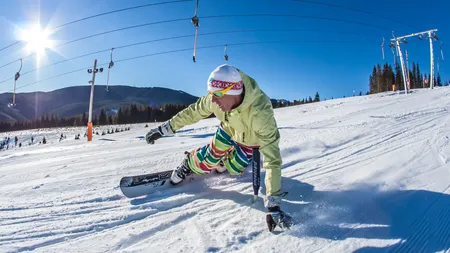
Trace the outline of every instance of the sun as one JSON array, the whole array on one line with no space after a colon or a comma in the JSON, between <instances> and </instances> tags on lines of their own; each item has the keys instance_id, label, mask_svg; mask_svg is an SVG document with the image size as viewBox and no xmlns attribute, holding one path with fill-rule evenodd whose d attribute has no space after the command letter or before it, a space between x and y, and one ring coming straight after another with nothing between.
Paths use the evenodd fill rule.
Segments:
<instances>
[{"instance_id":1,"label":"sun","mask_svg":"<svg viewBox=\"0 0 450 253\"><path fill-rule=\"evenodd\" d=\"M41 56L45 55L46 49L51 49L53 45L52 40L49 38L50 34L49 30L45 29L41 29L40 24L37 24L26 30L22 30L21 38L26 44L25 48L28 52L36 54L38 63Z\"/></svg>"}]
</instances>

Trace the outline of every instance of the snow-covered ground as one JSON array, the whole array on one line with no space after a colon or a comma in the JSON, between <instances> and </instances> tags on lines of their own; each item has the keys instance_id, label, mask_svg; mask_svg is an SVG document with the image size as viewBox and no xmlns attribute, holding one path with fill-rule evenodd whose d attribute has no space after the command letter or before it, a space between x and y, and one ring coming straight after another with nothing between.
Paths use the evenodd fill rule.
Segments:
<instances>
[{"instance_id":1,"label":"snow-covered ground","mask_svg":"<svg viewBox=\"0 0 450 253\"><path fill-rule=\"evenodd\" d=\"M149 129L142 124L131 125L131 130L104 136L94 136L92 143L87 143L82 128L70 128L41 132L39 136L46 135L49 143L45 145L32 145L0 152L0 252L128 252L408 252L448 252L450 245L450 101L450 89L445 87L432 90L417 90L408 95L390 93L331 100L323 102L275 110L281 135L283 190L289 192L281 208L301 222L289 231L273 233L268 232L265 222L265 211L262 200L252 205L252 186L250 169L241 177L218 176L192 182L165 192L134 199L123 198L118 185L122 176L160 171L174 168L180 163L184 151L208 143L218 124L217 119L208 119L184 128L174 137L159 139L155 145L148 145L142 138ZM32 135L31 131L17 132L23 138ZM61 132L68 138L58 142ZM79 133L83 136L79 141L72 138ZM260 195L265 192L263 184Z\"/></svg>"}]
</instances>

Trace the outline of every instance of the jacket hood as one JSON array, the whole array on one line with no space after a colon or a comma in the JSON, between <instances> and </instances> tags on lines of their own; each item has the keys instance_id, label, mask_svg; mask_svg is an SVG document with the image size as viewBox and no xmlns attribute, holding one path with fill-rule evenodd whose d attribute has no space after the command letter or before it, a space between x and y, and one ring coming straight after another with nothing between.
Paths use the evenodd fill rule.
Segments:
<instances>
[{"instance_id":1,"label":"jacket hood","mask_svg":"<svg viewBox=\"0 0 450 253\"><path fill-rule=\"evenodd\" d=\"M242 111L247 109L250 105L262 95L264 95L264 94L260 89L256 81L250 77L242 71L238 69L244 84L244 98L242 102L238 107L234 108L231 112L232 113L237 111L238 113Z\"/></svg>"}]
</instances>

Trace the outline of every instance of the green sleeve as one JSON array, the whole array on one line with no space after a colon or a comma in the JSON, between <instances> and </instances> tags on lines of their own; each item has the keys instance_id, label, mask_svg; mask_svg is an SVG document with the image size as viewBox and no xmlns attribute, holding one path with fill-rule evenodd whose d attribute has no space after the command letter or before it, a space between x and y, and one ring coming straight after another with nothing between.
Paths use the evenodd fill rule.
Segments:
<instances>
[{"instance_id":1,"label":"green sleeve","mask_svg":"<svg viewBox=\"0 0 450 253\"><path fill-rule=\"evenodd\" d=\"M178 113L170 119L170 126L174 132L182 128L187 125L193 124L205 118L209 117L212 113L211 107L212 103L210 94L206 96L200 97L197 101Z\"/></svg>"}]
</instances>

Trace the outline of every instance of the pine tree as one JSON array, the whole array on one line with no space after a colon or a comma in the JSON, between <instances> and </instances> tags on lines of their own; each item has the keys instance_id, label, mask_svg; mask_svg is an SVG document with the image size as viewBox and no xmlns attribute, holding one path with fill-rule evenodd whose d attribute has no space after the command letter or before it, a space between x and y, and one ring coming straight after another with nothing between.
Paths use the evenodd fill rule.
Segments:
<instances>
[{"instance_id":1,"label":"pine tree","mask_svg":"<svg viewBox=\"0 0 450 253\"><path fill-rule=\"evenodd\" d=\"M383 69L381 74L380 83L380 87L379 92L384 92L386 88L387 83L385 82L387 81L388 69L387 63L386 62L383 66Z\"/></svg>"},{"instance_id":2,"label":"pine tree","mask_svg":"<svg viewBox=\"0 0 450 253\"><path fill-rule=\"evenodd\" d=\"M56 119L54 114L51 115L50 123L50 127L57 127L57 117Z\"/></svg>"},{"instance_id":3,"label":"pine tree","mask_svg":"<svg viewBox=\"0 0 450 253\"><path fill-rule=\"evenodd\" d=\"M124 112L122 108L123 107L120 107L117 114L117 119L116 123L119 124L124 124L125 122L125 117Z\"/></svg>"},{"instance_id":4,"label":"pine tree","mask_svg":"<svg viewBox=\"0 0 450 253\"><path fill-rule=\"evenodd\" d=\"M277 100L276 107L277 108L283 107L282 106L282 104L280 100Z\"/></svg>"},{"instance_id":5,"label":"pine tree","mask_svg":"<svg viewBox=\"0 0 450 253\"><path fill-rule=\"evenodd\" d=\"M108 124L107 119L106 113L104 109L102 108L100 112L99 118L98 121L99 125L106 125Z\"/></svg>"},{"instance_id":6,"label":"pine tree","mask_svg":"<svg viewBox=\"0 0 450 253\"><path fill-rule=\"evenodd\" d=\"M397 62L396 66L395 83L396 85L398 90L404 90L403 80L402 71L399 64Z\"/></svg>"},{"instance_id":7,"label":"pine tree","mask_svg":"<svg viewBox=\"0 0 450 253\"><path fill-rule=\"evenodd\" d=\"M425 75L421 74L420 81L420 88L424 88L425 87L424 80L424 76Z\"/></svg>"},{"instance_id":8,"label":"pine tree","mask_svg":"<svg viewBox=\"0 0 450 253\"><path fill-rule=\"evenodd\" d=\"M382 87L381 83L382 75L381 65L378 62L377 66L376 79L376 93L379 93L381 90L380 86Z\"/></svg>"},{"instance_id":9,"label":"pine tree","mask_svg":"<svg viewBox=\"0 0 450 253\"><path fill-rule=\"evenodd\" d=\"M108 124L113 125L114 124L114 120L112 115L109 115L108 118Z\"/></svg>"},{"instance_id":10,"label":"pine tree","mask_svg":"<svg viewBox=\"0 0 450 253\"><path fill-rule=\"evenodd\" d=\"M136 104L132 104L130 107L130 123L134 123L138 122L139 117L139 113L137 107L137 105Z\"/></svg>"},{"instance_id":11,"label":"pine tree","mask_svg":"<svg viewBox=\"0 0 450 253\"><path fill-rule=\"evenodd\" d=\"M385 77L385 85L383 90L386 91L390 91L392 89L392 85L395 83L395 79L393 71L391 65L386 64L386 73L384 79Z\"/></svg>"},{"instance_id":12,"label":"pine tree","mask_svg":"<svg viewBox=\"0 0 450 253\"><path fill-rule=\"evenodd\" d=\"M436 86L442 87L441 76L440 78L440 73L438 73L437 79Z\"/></svg>"},{"instance_id":13,"label":"pine tree","mask_svg":"<svg viewBox=\"0 0 450 253\"><path fill-rule=\"evenodd\" d=\"M88 119L85 112L83 112L82 116L81 125L87 125L88 121Z\"/></svg>"},{"instance_id":14,"label":"pine tree","mask_svg":"<svg viewBox=\"0 0 450 253\"><path fill-rule=\"evenodd\" d=\"M98 124L98 118L95 114L92 118L92 120L93 126L97 126Z\"/></svg>"},{"instance_id":15,"label":"pine tree","mask_svg":"<svg viewBox=\"0 0 450 253\"><path fill-rule=\"evenodd\" d=\"M420 72L420 68L418 62L416 65L417 72L416 75L416 88L423 88L423 77L421 73Z\"/></svg>"},{"instance_id":16,"label":"pine tree","mask_svg":"<svg viewBox=\"0 0 450 253\"><path fill-rule=\"evenodd\" d=\"M369 90L371 94L377 93L376 92L376 84L377 70L375 65L373 68L372 74L369 77Z\"/></svg>"},{"instance_id":17,"label":"pine tree","mask_svg":"<svg viewBox=\"0 0 450 253\"><path fill-rule=\"evenodd\" d=\"M411 89L415 89L416 87L417 81L416 83L417 71L416 65L413 61L412 68L412 72L409 73L410 77L410 87Z\"/></svg>"},{"instance_id":18,"label":"pine tree","mask_svg":"<svg viewBox=\"0 0 450 253\"><path fill-rule=\"evenodd\" d=\"M316 92L314 100L314 102L319 102L320 101L320 97L318 92Z\"/></svg>"}]
</instances>

